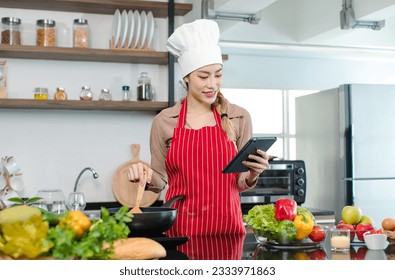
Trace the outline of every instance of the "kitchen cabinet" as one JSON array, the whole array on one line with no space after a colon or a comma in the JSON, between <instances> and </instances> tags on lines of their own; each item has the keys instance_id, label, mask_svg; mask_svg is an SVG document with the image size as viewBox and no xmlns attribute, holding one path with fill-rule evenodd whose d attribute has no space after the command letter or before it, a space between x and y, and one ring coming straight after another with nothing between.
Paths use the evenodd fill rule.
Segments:
<instances>
[{"instance_id":1,"label":"kitchen cabinet","mask_svg":"<svg viewBox=\"0 0 395 280\"><path fill-rule=\"evenodd\" d=\"M92 49L94 48L81 49L58 47L16 46L0 45L0 57L5 58L28 59L61 60L65 61L98 62L129 63L148 64L169 65L169 56L168 52L144 50L102 49ZM36 1L24 0L15 1L13 0L0 0L0 7L71 12L78 12L102 14L113 14L116 9L124 10L137 10L139 11L148 10L152 11L154 17L163 18L169 17L169 24L172 24L174 16L183 16L192 10L192 4L174 4L174 11L169 9L170 4L165 2L145 1L115 0L40 0ZM0 108L47 109L103 110L124 111L159 111L169 105L165 102L133 102L113 101L109 102L70 100L65 101L47 100L13 99L0 99ZM169 102L174 98L170 95L174 93L169 92ZM169 74L169 84L173 78Z\"/></svg>"}]
</instances>

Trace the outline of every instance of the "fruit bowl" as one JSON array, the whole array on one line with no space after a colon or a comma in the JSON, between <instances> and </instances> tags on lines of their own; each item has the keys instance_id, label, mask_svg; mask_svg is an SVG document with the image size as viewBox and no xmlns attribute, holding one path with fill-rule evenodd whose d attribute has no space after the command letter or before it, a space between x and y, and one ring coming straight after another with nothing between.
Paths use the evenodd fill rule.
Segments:
<instances>
[{"instance_id":1,"label":"fruit bowl","mask_svg":"<svg viewBox=\"0 0 395 280\"><path fill-rule=\"evenodd\" d=\"M364 237L365 243L369 250L381 250L385 249L388 245L387 236L386 234L377 233L371 234L367 232L368 233L364 233Z\"/></svg>"}]
</instances>

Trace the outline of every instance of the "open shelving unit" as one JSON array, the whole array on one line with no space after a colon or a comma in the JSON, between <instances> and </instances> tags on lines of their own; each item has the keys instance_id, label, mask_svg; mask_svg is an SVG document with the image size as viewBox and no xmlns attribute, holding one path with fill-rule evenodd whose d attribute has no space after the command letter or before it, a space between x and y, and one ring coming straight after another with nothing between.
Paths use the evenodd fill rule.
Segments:
<instances>
[{"instance_id":1,"label":"open shelving unit","mask_svg":"<svg viewBox=\"0 0 395 280\"><path fill-rule=\"evenodd\" d=\"M94 100L90 101L82 100L46 100L24 99L0 99L0 108L17 109L58 109L71 110L92 110L115 111L159 111L167 107L167 102L136 101L99 101Z\"/></svg>"},{"instance_id":2,"label":"open shelving unit","mask_svg":"<svg viewBox=\"0 0 395 280\"><path fill-rule=\"evenodd\" d=\"M97 49L89 48L83 49L59 47L48 47L28 46L24 45L18 46L0 45L0 57L4 58L27 59L55 60L68 61L95 62L129 63L144 64L170 65L168 52L164 52L148 50L106 49ZM27 0L0 0L0 7L9 8L44 10L71 12L77 12L101 14L113 14L116 9L135 10L141 11L146 10L152 11L154 17L163 18L169 17L169 22L172 23L174 16L183 16L192 10L192 4L173 3L149 1L117 0L39 0L35 1ZM97 101L67 100L63 101L53 100L15 99L0 99L0 108L5 109L58 109L81 110L138 111L159 111L169 106L171 102L170 93L169 94L169 103L165 102L137 101L128 102L124 101ZM169 83L173 83L171 75L169 76Z\"/></svg>"}]
</instances>

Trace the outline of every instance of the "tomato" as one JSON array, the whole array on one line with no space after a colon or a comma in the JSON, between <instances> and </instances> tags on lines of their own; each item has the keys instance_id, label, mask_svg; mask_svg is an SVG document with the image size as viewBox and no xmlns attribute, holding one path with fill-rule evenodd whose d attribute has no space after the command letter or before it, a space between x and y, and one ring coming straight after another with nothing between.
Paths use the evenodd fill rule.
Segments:
<instances>
[{"instance_id":1,"label":"tomato","mask_svg":"<svg viewBox=\"0 0 395 280\"><path fill-rule=\"evenodd\" d=\"M375 230L377 229L374 229L370 230L366 233L369 234L383 234L383 230L381 229L379 229Z\"/></svg>"},{"instance_id":2,"label":"tomato","mask_svg":"<svg viewBox=\"0 0 395 280\"><path fill-rule=\"evenodd\" d=\"M309 233L309 237L312 241L316 242L319 242L325 239L325 233L324 229L320 226L314 226L310 234Z\"/></svg>"}]
</instances>

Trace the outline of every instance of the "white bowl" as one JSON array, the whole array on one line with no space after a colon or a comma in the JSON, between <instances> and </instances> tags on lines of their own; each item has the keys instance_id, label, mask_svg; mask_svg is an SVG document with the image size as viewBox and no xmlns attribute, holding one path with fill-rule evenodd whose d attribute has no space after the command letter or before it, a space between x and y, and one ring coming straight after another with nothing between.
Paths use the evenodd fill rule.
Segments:
<instances>
[{"instance_id":1,"label":"white bowl","mask_svg":"<svg viewBox=\"0 0 395 280\"><path fill-rule=\"evenodd\" d=\"M367 247L371 250L381 250L385 249L388 245L387 236L384 234L369 234L368 232L364 234L364 240Z\"/></svg>"}]
</instances>

